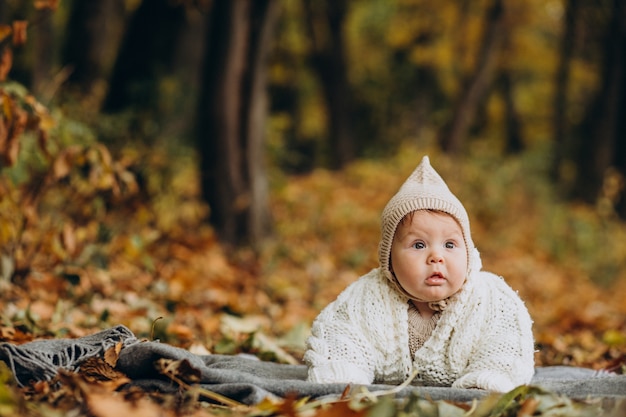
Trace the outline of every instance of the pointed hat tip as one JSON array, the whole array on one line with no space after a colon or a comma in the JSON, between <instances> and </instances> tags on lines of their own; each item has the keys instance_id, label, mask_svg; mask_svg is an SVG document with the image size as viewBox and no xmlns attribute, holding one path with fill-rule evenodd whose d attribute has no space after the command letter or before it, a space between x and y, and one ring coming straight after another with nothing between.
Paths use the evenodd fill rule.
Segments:
<instances>
[{"instance_id":1,"label":"pointed hat tip","mask_svg":"<svg viewBox=\"0 0 626 417\"><path fill-rule=\"evenodd\" d=\"M432 166L428 155L425 155L420 162L413 172L409 177L405 183L416 184L420 184L423 186L441 186L447 189L445 182L437 172Z\"/></svg>"}]
</instances>

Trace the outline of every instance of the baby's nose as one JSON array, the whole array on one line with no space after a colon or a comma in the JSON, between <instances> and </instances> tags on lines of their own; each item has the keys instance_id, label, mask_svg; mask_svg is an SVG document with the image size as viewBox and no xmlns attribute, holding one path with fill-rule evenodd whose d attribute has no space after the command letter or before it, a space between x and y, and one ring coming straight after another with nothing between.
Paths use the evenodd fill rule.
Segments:
<instances>
[{"instance_id":1,"label":"baby's nose","mask_svg":"<svg viewBox=\"0 0 626 417\"><path fill-rule=\"evenodd\" d=\"M429 263L438 263L443 262L443 258L439 253L435 252L432 252L429 258Z\"/></svg>"}]
</instances>

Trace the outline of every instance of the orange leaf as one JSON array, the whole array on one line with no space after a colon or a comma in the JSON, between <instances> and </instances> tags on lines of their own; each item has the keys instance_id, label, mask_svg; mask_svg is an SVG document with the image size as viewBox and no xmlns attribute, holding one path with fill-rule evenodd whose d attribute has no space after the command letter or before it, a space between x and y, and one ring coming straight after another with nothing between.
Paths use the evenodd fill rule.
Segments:
<instances>
[{"instance_id":1,"label":"orange leaf","mask_svg":"<svg viewBox=\"0 0 626 417\"><path fill-rule=\"evenodd\" d=\"M0 157L1 157L5 154L8 141L8 128L4 118L0 116Z\"/></svg>"},{"instance_id":2,"label":"orange leaf","mask_svg":"<svg viewBox=\"0 0 626 417\"><path fill-rule=\"evenodd\" d=\"M12 38L13 45L17 46L21 46L25 44L27 39L27 29L28 23L24 20L15 20L12 25L13 39Z\"/></svg>"},{"instance_id":3,"label":"orange leaf","mask_svg":"<svg viewBox=\"0 0 626 417\"><path fill-rule=\"evenodd\" d=\"M3 24L0 24L0 42L4 40L6 38L12 33L12 29L11 26Z\"/></svg>"},{"instance_id":4,"label":"orange leaf","mask_svg":"<svg viewBox=\"0 0 626 417\"><path fill-rule=\"evenodd\" d=\"M11 341L13 338L15 334L15 329L12 327L8 327L2 326L4 327L0 327L0 340L4 341L6 340Z\"/></svg>"},{"instance_id":5,"label":"orange leaf","mask_svg":"<svg viewBox=\"0 0 626 417\"><path fill-rule=\"evenodd\" d=\"M114 390L127 383L130 382L129 378L121 372L116 370L101 358L97 357L91 357L81 363L79 373L86 382L99 384L101 387L105 387Z\"/></svg>"},{"instance_id":6,"label":"orange leaf","mask_svg":"<svg viewBox=\"0 0 626 417\"><path fill-rule=\"evenodd\" d=\"M13 60L13 55L12 50L7 44L0 53L0 82L5 81L11 69Z\"/></svg>"},{"instance_id":7,"label":"orange leaf","mask_svg":"<svg viewBox=\"0 0 626 417\"><path fill-rule=\"evenodd\" d=\"M75 157L81 150L80 146L75 145L67 148L60 152L54 161L52 165L52 173L55 179L60 179L66 177L70 173L72 166L73 160Z\"/></svg>"},{"instance_id":8,"label":"orange leaf","mask_svg":"<svg viewBox=\"0 0 626 417\"><path fill-rule=\"evenodd\" d=\"M123 344L122 342L118 342L116 345L110 348L106 351L104 355L104 359L106 363L113 367L115 367L119 357Z\"/></svg>"},{"instance_id":9,"label":"orange leaf","mask_svg":"<svg viewBox=\"0 0 626 417\"><path fill-rule=\"evenodd\" d=\"M359 410L354 410L350 407L350 403L347 401L338 401L340 402L333 403L325 408L319 410L316 415L318 417L345 417L350 416L361 417L366 415L368 410L366 408Z\"/></svg>"},{"instance_id":10,"label":"orange leaf","mask_svg":"<svg viewBox=\"0 0 626 417\"><path fill-rule=\"evenodd\" d=\"M76 237L75 232L73 226L69 223L64 223L62 231L62 241L64 246L68 253L73 254L75 253L77 246L76 241Z\"/></svg>"},{"instance_id":11,"label":"orange leaf","mask_svg":"<svg viewBox=\"0 0 626 417\"><path fill-rule=\"evenodd\" d=\"M2 141L2 147L0 147L0 154L4 159L5 163L10 166L14 164L17 160L20 147L20 141L22 134L25 129L28 118L27 113L23 110L13 105L12 107L13 118L9 120L8 131L8 137ZM6 95L3 99L6 100Z\"/></svg>"},{"instance_id":12,"label":"orange leaf","mask_svg":"<svg viewBox=\"0 0 626 417\"><path fill-rule=\"evenodd\" d=\"M35 9L40 10L44 9L55 10L58 8L59 0L36 0L34 4L35 8Z\"/></svg>"},{"instance_id":13,"label":"orange leaf","mask_svg":"<svg viewBox=\"0 0 626 417\"><path fill-rule=\"evenodd\" d=\"M180 339L192 340L194 338L194 334L193 329L185 325L172 323L167 327L167 332L175 336Z\"/></svg>"},{"instance_id":14,"label":"orange leaf","mask_svg":"<svg viewBox=\"0 0 626 417\"><path fill-rule=\"evenodd\" d=\"M522 402L521 407L517 415L521 417L531 416L535 415L535 413L539 404L539 400L536 398L531 397L526 399Z\"/></svg>"},{"instance_id":15,"label":"orange leaf","mask_svg":"<svg viewBox=\"0 0 626 417\"><path fill-rule=\"evenodd\" d=\"M147 398L141 398L136 402L130 402L126 401L120 396L110 392L99 392L91 390L85 393L85 397L89 414L98 417L117 417L126 415L137 417L150 417L173 416L174 414L168 410L164 410L156 404Z\"/></svg>"}]
</instances>

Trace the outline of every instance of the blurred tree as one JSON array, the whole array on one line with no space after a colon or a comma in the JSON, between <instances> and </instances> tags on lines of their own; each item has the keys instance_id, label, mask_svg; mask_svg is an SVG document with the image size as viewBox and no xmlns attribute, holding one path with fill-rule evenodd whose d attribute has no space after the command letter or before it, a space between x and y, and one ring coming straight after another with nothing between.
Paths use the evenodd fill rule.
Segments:
<instances>
[{"instance_id":1,"label":"blurred tree","mask_svg":"<svg viewBox=\"0 0 626 417\"><path fill-rule=\"evenodd\" d=\"M103 111L113 113L130 109L142 111L152 111L150 118L152 123L158 121L160 116L157 112L159 99L159 82L164 76L172 73L174 69L174 58L180 35L185 23L185 6L179 2L172 2L168 0L147 0L142 2L133 14L128 25L111 75L108 93L103 105Z\"/></svg>"},{"instance_id":2,"label":"blurred tree","mask_svg":"<svg viewBox=\"0 0 626 417\"><path fill-rule=\"evenodd\" d=\"M624 119L626 104L626 4L620 0L612 0L607 4L594 4L594 7L604 7L602 15L609 20L603 38L599 44L603 46L600 73L600 86L588 109L580 129L581 139L576 161L578 168L574 196L594 204L604 191L603 187L610 167L615 167L621 170L622 181L626 175L623 138L626 134L626 126Z\"/></svg>"},{"instance_id":3,"label":"blurred tree","mask_svg":"<svg viewBox=\"0 0 626 417\"><path fill-rule=\"evenodd\" d=\"M33 18L34 10L30 2L16 2L5 0L0 0L0 22L10 26L15 20L27 22L27 42L19 47L13 47L13 56L11 69L9 78L30 87L32 84L32 74L33 56L32 45L33 31L37 30L37 23ZM6 39L4 43L10 42L10 39Z\"/></svg>"},{"instance_id":4,"label":"blurred tree","mask_svg":"<svg viewBox=\"0 0 626 417\"><path fill-rule=\"evenodd\" d=\"M44 0L37 2L25 2L0 0L0 23L6 24L10 28L14 22L19 21L26 25L27 30L24 34L24 42L20 42L19 47L13 49L14 53L11 70L11 79L19 82L30 88L33 93L47 101L60 85L62 80L55 76L56 66L56 32L53 20L54 12L58 6L58 2L51 0Z\"/></svg>"},{"instance_id":5,"label":"blurred tree","mask_svg":"<svg viewBox=\"0 0 626 417\"><path fill-rule=\"evenodd\" d=\"M503 96L504 104L505 144L504 148L507 154L515 154L524 151L524 143L522 135L522 126L521 117L515 100L513 76L509 70L503 69L500 74L498 82Z\"/></svg>"},{"instance_id":6,"label":"blurred tree","mask_svg":"<svg viewBox=\"0 0 626 417\"><path fill-rule=\"evenodd\" d=\"M571 70L576 42L579 37L578 32L581 26L577 24L580 8L580 0L567 0L565 4L563 27L558 54L558 62L554 80L555 88L553 111L553 159L551 169L551 178L561 185L565 186L563 177L567 159L572 155L571 141L567 140L570 132L567 115L568 89L571 78Z\"/></svg>"},{"instance_id":7,"label":"blurred tree","mask_svg":"<svg viewBox=\"0 0 626 417\"><path fill-rule=\"evenodd\" d=\"M7 3L7 0L0 0L0 24L6 24L10 23L9 7Z\"/></svg>"},{"instance_id":8,"label":"blurred tree","mask_svg":"<svg viewBox=\"0 0 626 417\"><path fill-rule=\"evenodd\" d=\"M346 0L304 0L305 12L305 18L311 45L311 64L320 78L322 91L323 90L328 118L328 136L331 167L339 170L356 157L356 147L355 138L351 127L353 123L352 99L351 88L348 81L348 75L344 36L344 25L348 9Z\"/></svg>"},{"instance_id":9,"label":"blurred tree","mask_svg":"<svg viewBox=\"0 0 626 417\"><path fill-rule=\"evenodd\" d=\"M467 76L459 92L449 122L442 128L439 139L442 149L448 153L455 154L460 152L479 105L492 83L499 53L502 45L503 31L508 29L503 25L505 12L504 0L493 0L485 11L483 36L480 42L477 60L472 73Z\"/></svg>"},{"instance_id":10,"label":"blurred tree","mask_svg":"<svg viewBox=\"0 0 626 417\"><path fill-rule=\"evenodd\" d=\"M210 208L210 220L223 243L239 246L259 243L270 232L267 176L265 170L264 138L267 112L266 71L266 62L278 5L277 0L215 0L207 21L208 28L203 70L203 77L197 116L197 146L200 156L200 169L202 193Z\"/></svg>"},{"instance_id":11,"label":"blurred tree","mask_svg":"<svg viewBox=\"0 0 626 417\"><path fill-rule=\"evenodd\" d=\"M54 45L55 39L55 29L53 23L53 10L49 7L36 8L34 22L35 31L33 31L34 37L34 61L32 67L32 90L34 94L46 101L49 100L57 89L61 80L55 79L54 75L56 69L55 57L56 45Z\"/></svg>"},{"instance_id":12,"label":"blurred tree","mask_svg":"<svg viewBox=\"0 0 626 417\"><path fill-rule=\"evenodd\" d=\"M99 109L100 103L104 98L105 89L103 84L108 79L120 42L125 22L125 9L124 0L99 0L81 1L72 1L65 43L63 49L63 64L69 66L71 72L68 79L68 86L71 92L83 99L94 99L95 110Z\"/></svg>"},{"instance_id":13,"label":"blurred tree","mask_svg":"<svg viewBox=\"0 0 626 417\"><path fill-rule=\"evenodd\" d=\"M306 80L314 78L309 73L308 57L302 21L302 2L284 2L276 22L275 37L268 61L268 86L270 99L270 122L268 138L270 156L280 169L290 173L302 173L309 172L314 168L317 151L315 135L307 132L307 121L311 120L311 112L305 111L307 102L311 96L306 90L311 83ZM320 132L323 128L318 123L314 125Z\"/></svg>"}]
</instances>

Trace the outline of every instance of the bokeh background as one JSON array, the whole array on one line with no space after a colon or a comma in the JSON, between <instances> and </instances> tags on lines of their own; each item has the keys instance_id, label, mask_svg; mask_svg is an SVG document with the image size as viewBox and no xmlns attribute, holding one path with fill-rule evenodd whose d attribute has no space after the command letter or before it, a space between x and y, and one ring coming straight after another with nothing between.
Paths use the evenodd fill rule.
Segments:
<instances>
[{"instance_id":1,"label":"bokeh background","mask_svg":"<svg viewBox=\"0 0 626 417\"><path fill-rule=\"evenodd\" d=\"M621 370L626 353L626 201L623 182L626 171L626 6L619 1L553 0L350 0L158 0L22 1L0 0L0 157L0 284L2 340L18 341L41 337L78 336L122 322L138 334L194 349L227 353L246 351L286 361L298 361L311 321L345 286L376 265L380 211L425 153L466 207L485 268L503 276L525 299L534 319L538 364L572 364Z\"/></svg>"}]
</instances>

